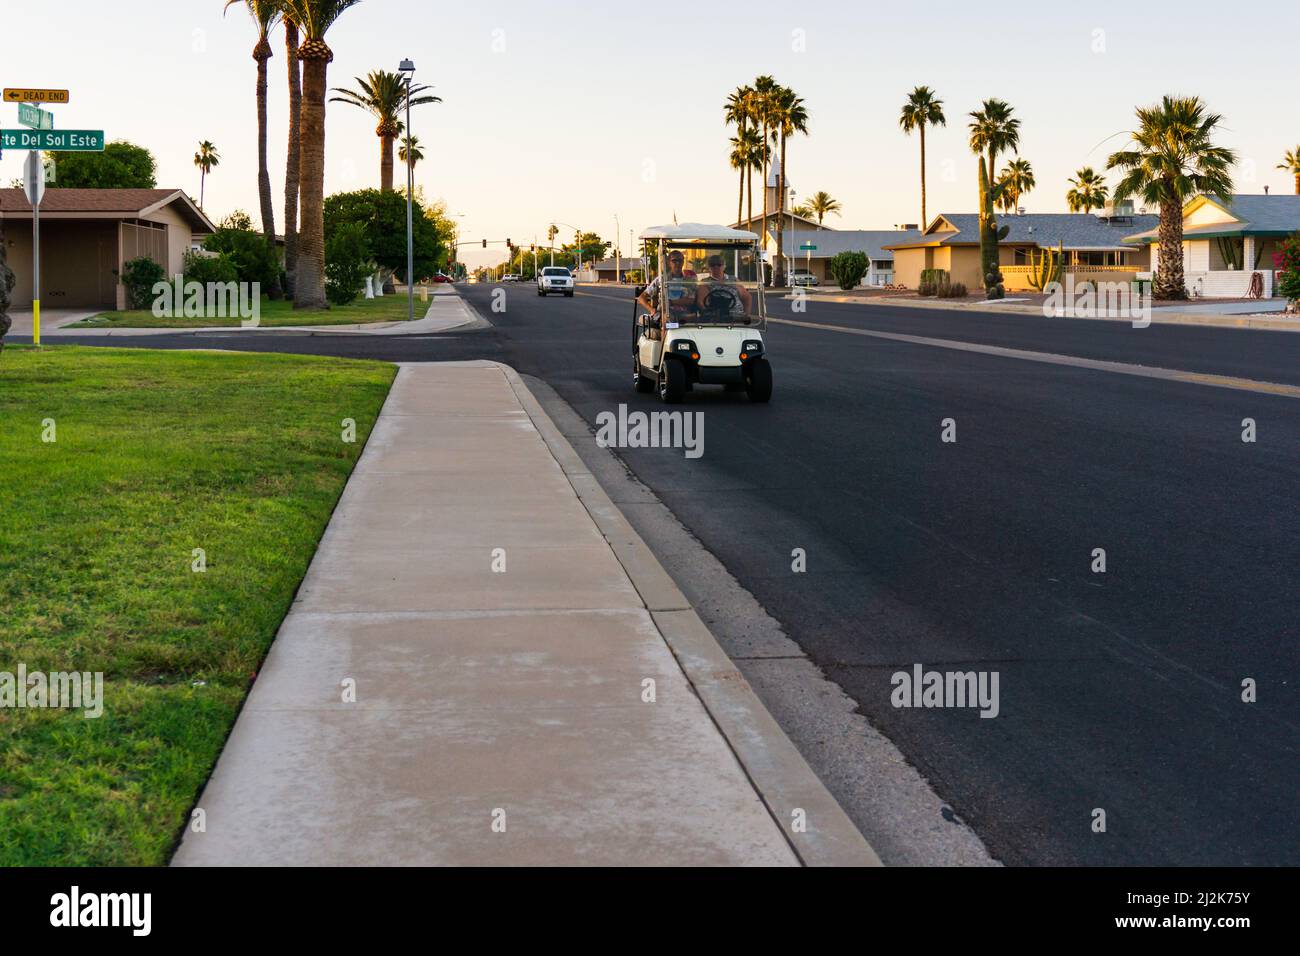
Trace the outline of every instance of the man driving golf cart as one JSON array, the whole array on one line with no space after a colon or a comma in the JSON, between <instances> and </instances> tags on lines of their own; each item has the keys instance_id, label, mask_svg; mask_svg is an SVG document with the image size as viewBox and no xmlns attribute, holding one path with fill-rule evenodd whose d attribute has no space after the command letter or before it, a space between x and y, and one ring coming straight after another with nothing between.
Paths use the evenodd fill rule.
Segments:
<instances>
[{"instance_id":1,"label":"man driving golf cart","mask_svg":"<svg viewBox=\"0 0 1300 956\"><path fill-rule=\"evenodd\" d=\"M654 227L643 232L647 267L655 276L648 286L637 290L633 329L634 385L641 392L657 391L664 402L678 402L698 384L718 384L730 391L746 391L753 402L768 402L773 385L763 337L766 321L760 281L761 261L755 234L723 226L690 224Z\"/></svg>"}]
</instances>

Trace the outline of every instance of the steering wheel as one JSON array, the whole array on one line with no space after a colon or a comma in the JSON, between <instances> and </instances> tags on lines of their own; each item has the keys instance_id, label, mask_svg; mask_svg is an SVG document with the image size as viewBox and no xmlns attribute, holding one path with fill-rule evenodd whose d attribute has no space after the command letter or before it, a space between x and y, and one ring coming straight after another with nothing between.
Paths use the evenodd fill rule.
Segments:
<instances>
[{"instance_id":1,"label":"steering wheel","mask_svg":"<svg viewBox=\"0 0 1300 956\"><path fill-rule=\"evenodd\" d=\"M703 307L703 312L722 318L730 315L736 306L738 298L734 290L729 287L721 286L710 291L706 296Z\"/></svg>"}]
</instances>

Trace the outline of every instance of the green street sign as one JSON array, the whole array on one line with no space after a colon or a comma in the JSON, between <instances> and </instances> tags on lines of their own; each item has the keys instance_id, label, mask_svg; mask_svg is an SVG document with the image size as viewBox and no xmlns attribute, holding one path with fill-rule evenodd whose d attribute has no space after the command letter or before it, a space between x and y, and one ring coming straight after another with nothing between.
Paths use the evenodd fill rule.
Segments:
<instances>
[{"instance_id":1,"label":"green street sign","mask_svg":"<svg viewBox=\"0 0 1300 956\"><path fill-rule=\"evenodd\" d=\"M105 142L103 130L33 130L7 129L0 131L0 150L83 151L103 151Z\"/></svg>"},{"instance_id":2,"label":"green street sign","mask_svg":"<svg viewBox=\"0 0 1300 956\"><path fill-rule=\"evenodd\" d=\"M804 244L799 247L801 251L816 251L818 247L813 244Z\"/></svg>"},{"instance_id":3,"label":"green street sign","mask_svg":"<svg viewBox=\"0 0 1300 956\"><path fill-rule=\"evenodd\" d=\"M18 122L23 125L36 130L53 130L53 115L42 110L38 107L27 103L18 103Z\"/></svg>"}]
</instances>

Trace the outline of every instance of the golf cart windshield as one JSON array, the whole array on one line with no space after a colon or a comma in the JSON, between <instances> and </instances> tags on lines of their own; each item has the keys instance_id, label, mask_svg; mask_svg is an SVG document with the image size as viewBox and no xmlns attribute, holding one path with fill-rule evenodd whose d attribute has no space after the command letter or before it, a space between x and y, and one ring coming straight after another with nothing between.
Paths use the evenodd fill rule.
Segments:
<instances>
[{"instance_id":1,"label":"golf cart windshield","mask_svg":"<svg viewBox=\"0 0 1300 956\"><path fill-rule=\"evenodd\" d=\"M731 325L762 326L763 312L758 276L758 261L754 246L748 243L686 242L661 239L649 258L654 278L649 290L652 300L658 303L661 287L666 288L669 307L668 324L683 325ZM664 271L662 277L657 274L661 263Z\"/></svg>"}]
</instances>

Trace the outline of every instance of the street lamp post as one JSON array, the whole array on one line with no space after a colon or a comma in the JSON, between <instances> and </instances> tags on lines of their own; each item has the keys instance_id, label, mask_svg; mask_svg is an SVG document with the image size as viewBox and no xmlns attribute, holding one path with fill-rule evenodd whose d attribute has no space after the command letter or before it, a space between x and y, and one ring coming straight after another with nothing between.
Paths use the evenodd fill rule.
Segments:
<instances>
[{"instance_id":1,"label":"street lamp post","mask_svg":"<svg viewBox=\"0 0 1300 956\"><path fill-rule=\"evenodd\" d=\"M404 76L406 83L406 98L405 107L407 150L407 271L406 281L408 288L408 321L414 321L413 233L413 165L410 145L412 136L410 118L411 90L415 64L409 59L402 59L398 71Z\"/></svg>"}]
</instances>

